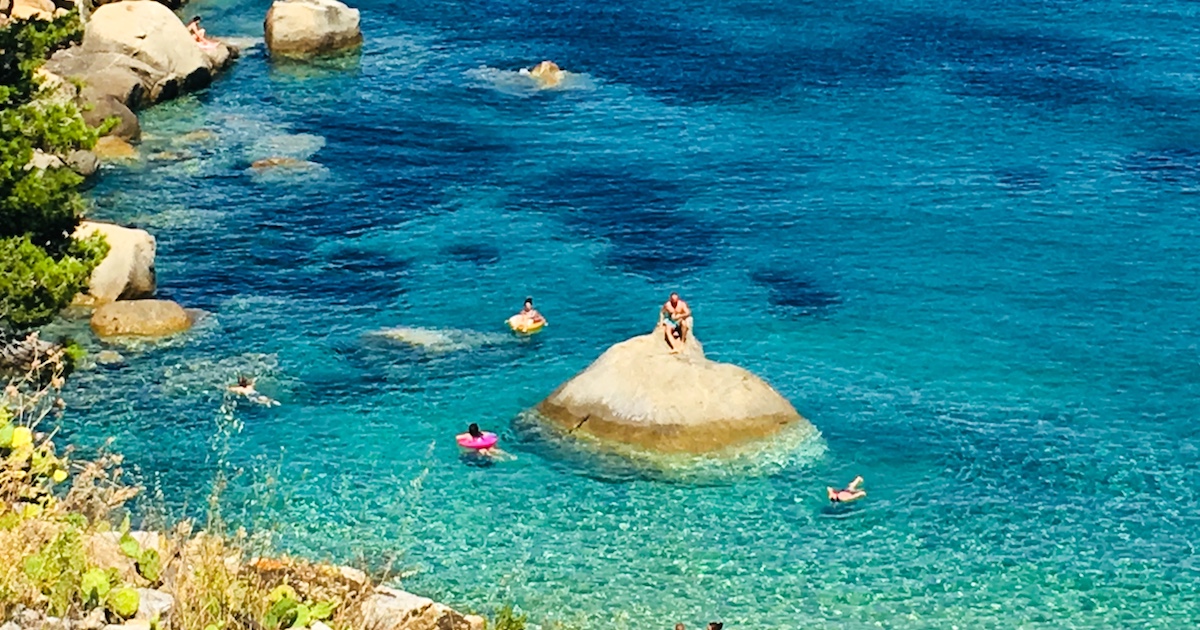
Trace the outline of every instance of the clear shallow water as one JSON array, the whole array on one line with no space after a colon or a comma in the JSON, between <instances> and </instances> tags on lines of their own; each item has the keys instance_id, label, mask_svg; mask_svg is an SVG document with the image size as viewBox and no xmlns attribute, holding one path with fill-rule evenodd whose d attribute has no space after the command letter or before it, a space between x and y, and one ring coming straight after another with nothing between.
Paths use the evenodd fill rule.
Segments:
<instances>
[{"instance_id":1,"label":"clear shallow water","mask_svg":"<svg viewBox=\"0 0 1200 630\"><path fill-rule=\"evenodd\" d=\"M207 92L145 113L146 152L187 151L190 158L109 170L93 192L99 217L142 225L158 236L161 294L212 314L189 336L158 347L124 349L128 366L82 373L72 382L70 430L88 444L110 436L180 513L202 508L222 449L238 475L225 497L244 522L272 521L284 547L321 557L382 559L398 553L408 588L482 611L512 600L541 618L595 627L650 628L720 617L733 628L858 627L1189 627L1200 614L1198 456L1200 264L1192 253L1200 230L1200 129L1194 5L1183 3L784 3L480 4L363 2L365 46L361 59L311 66L271 65L257 48ZM451 436L469 421L502 428L612 343L651 326L656 304L673 288L691 301L708 351L767 377L823 432L823 448L771 474L710 485L613 476L518 443L516 461L484 469L460 460ZM239 371L254 371L282 407L235 409L242 430L227 441L213 438L224 385ZM370 333L398 326L476 330L476 345L453 351L407 349ZM215 34L259 37L266 2L196 4ZM536 296L552 327L529 341L492 338L527 293ZM507 73L547 57L581 76L567 90L530 91ZM864 474L870 500L847 511L828 510L822 488ZM276 155L314 161L299 173L254 174L250 161ZM262 476L278 467L287 491L264 491Z\"/></svg>"}]
</instances>

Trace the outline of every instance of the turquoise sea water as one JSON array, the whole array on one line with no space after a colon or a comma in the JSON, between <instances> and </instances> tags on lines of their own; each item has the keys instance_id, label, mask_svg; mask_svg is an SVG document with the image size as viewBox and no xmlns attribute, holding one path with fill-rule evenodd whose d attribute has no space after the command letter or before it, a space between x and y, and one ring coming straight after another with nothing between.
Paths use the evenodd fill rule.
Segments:
<instances>
[{"instance_id":1,"label":"turquoise sea water","mask_svg":"<svg viewBox=\"0 0 1200 630\"><path fill-rule=\"evenodd\" d=\"M661 628L721 618L731 628L1191 628L1200 617L1200 473L1200 320L1200 122L1198 5L1182 2L654 2L541 4L507 0L472 3L361 1L365 47L359 59L300 66L271 63L258 45L208 91L144 113L144 156L164 150L182 155L108 170L92 192L97 216L144 227L158 236L160 294L211 314L189 335L158 346L120 348L128 364L81 373L71 384L68 430L87 445L109 436L176 513L201 513L218 466L243 469L224 494L230 515L247 526L271 522L283 548L319 557L395 562L407 588L476 611L513 601L539 619L596 628ZM460 459L451 437L470 421L501 430L612 343L648 329L669 290L690 300L709 355L746 366L776 385L823 434L783 463L702 483L616 472L505 435L516 461L483 468ZM267 2L197 1L213 34L259 37ZM216 438L224 384L249 371L282 407L237 406L229 415L241 431ZM529 341L506 337L501 322L531 294L552 325ZM548 57L576 74L562 90L534 91L513 72ZM375 334L399 326L455 331L450 347L414 349ZM823 487L865 476L868 501L831 511ZM301 173L253 173L250 162L273 155L314 161ZM271 470L287 482L275 493L263 481Z\"/></svg>"}]
</instances>

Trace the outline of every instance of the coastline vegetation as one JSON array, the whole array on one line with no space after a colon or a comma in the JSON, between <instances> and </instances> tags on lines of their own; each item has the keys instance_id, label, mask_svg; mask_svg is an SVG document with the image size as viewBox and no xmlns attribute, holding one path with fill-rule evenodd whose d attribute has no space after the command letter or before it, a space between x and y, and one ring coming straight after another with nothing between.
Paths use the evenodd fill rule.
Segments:
<instances>
[{"instance_id":1,"label":"coastline vegetation","mask_svg":"<svg viewBox=\"0 0 1200 630\"><path fill-rule=\"evenodd\" d=\"M127 504L143 491L127 481L120 455L103 451L87 459L74 459L72 448L59 449L49 422L66 408L60 394L73 362L72 348L33 343L26 354L22 371L8 381L0 397L0 559L0 618L25 629L100 630L114 624L133 630L216 630L359 629L371 626L363 605L378 592L379 581L358 570L292 558L251 557L256 546L243 529L230 533L220 514L222 476L215 478L206 523L199 529L191 519L144 530L133 529ZM78 189L85 179L64 166L34 167L38 155L65 157L75 151L91 149L104 129L87 126L74 100L55 95L55 86L38 71L50 54L81 41L82 27L76 10L52 21L16 20L0 26L0 346L19 342L21 337L53 320L85 286L90 275L109 250L102 237L72 238L87 206ZM501 630L523 630L527 617L506 605L491 625Z\"/></svg>"},{"instance_id":2,"label":"coastline vegetation","mask_svg":"<svg viewBox=\"0 0 1200 630\"><path fill-rule=\"evenodd\" d=\"M51 53L81 40L82 29L76 10L51 21L15 20L0 28L0 328L7 337L49 323L85 286L90 273L108 251L101 236L77 241L72 236L86 207L78 189L84 178L65 167L35 168L31 165L37 153L63 157L75 151L92 149L101 130L88 126L74 101L53 96L53 86L37 71Z\"/></svg>"}]
</instances>

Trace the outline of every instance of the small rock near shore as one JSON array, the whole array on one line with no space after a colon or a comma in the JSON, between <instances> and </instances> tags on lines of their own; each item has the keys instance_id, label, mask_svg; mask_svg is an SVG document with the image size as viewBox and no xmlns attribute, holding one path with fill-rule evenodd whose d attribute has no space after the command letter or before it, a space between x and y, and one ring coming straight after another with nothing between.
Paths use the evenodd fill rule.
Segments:
<instances>
[{"instance_id":1,"label":"small rock near shore","mask_svg":"<svg viewBox=\"0 0 1200 630\"><path fill-rule=\"evenodd\" d=\"M464 616L443 604L400 590L381 586L363 602L362 608L364 623L364 630L423 630L436 627L440 630L474 630L474 626Z\"/></svg>"},{"instance_id":2,"label":"small rock near shore","mask_svg":"<svg viewBox=\"0 0 1200 630\"><path fill-rule=\"evenodd\" d=\"M264 24L265 40L271 54L283 56L306 56L333 53L359 46L362 41L360 26L360 12L336 0L276 0L268 11Z\"/></svg>"},{"instance_id":3,"label":"small rock near shore","mask_svg":"<svg viewBox=\"0 0 1200 630\"><path fill-rule=\"evenodd\" d=\"M66 156L66 165L71 168L74 172L84 177L89 177L97 172L99 168L99 160L95 153L85 150L74 150Z\"/></svg>"},{"instance_id":4,"label":"small rock near shore","mask_svg":"<svg viewBox=\"0 0 1200 630\"><path fill-rule=\"evenodd\" d=\"M99 365L118 365L124 363L124 357L118 352L111 350L104 350L97 353L95 360Z\"/></svg>"},{"instance_id":5,"label":"small rock near shore","mask_svg":"<svg viewBox=\"0 0 1200 630\"><path fill-rule=\"evenodd\" d=\"M100 337L136 336L151 337L161 337L185 331L191 327L192 319L180 305L172 301L162 300L130 300L110 303L100 307L93 313L90 323L92 330Z\"/></svg>"}]
</instances>

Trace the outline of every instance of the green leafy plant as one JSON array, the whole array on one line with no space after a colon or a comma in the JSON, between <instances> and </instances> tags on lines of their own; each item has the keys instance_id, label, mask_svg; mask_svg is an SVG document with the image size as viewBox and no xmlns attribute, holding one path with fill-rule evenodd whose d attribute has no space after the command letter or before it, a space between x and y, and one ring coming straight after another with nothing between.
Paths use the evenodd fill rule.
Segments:
<instances>
[{"instance_id":1,"label":"green leafy plant","mask_svg":"<svg viewBox=\"0 0 1200 630\"><path fill-rule=\"evenodd\" d=\"M25 574L47 599L49 613L54 616L61 616L66 613L74 597L80 590L85 564L84 552L79 531L73 527L67 527L36 554L25 558L22 568Z\"/></svg>"},{"instance_id":2,"label":"green leafy plant","mask_svg":"<svg viewBox=\"0 0 1200 630\"><path fill-rule=\"evenodd\" d=\"M89 609L101 605L105 600L111 590L115 576L115 572L98 569L92 569L83 574L81 581L81 598Z\"/></svg>"},{"instance_id":3,"label":"green leafy plant","mask_svg":"<svg viewBox=\"0 0 1200 630\"><path fill-rule=\"evenodd\" d=\"M110 590L106 599L107 609L117 616L123 619L128 619L133 617L137 613L140 603L140 598L136 589L126 586Z\"/></svg>"},{"instance_id":4,"label":"green leafy plant","mask_svg":"<svg viewBox=\"0 0 1200 630\"><path fill-rule=\"evenodd\" d=\"M336 602L323 601L319 602L306 601L302 602L294 589L289 585L285 583L272 590L268 596L268 601L271 605L263 619L263 626L269 630L285 630L291 628L302 628L307 627L314 621L323 621L331 618L337 606Z\"/></svg>"},{"instance_id":5,"label":"green leafy plant","mask_svg":"<svg viewBox=\"0 0 1200 630\"><path fill-rule=\"evenodd\" d=\"M154 549L143 549L138 541L128 532L128 518L123 528L123 534L119 541L119 547L126 556L134 560L137 571L143 578L152 583L157 583L161 577L161 559L159 553Z\"/></svg>"},{"instance_id":6,"label":"green leafy plant","mask_svg":"<svg viewBox=\"0 0 1200 630\"><path fill-rule=\"evenodd\" d=\"M503 607L497 612L492 625L495 630L525 630L527 622L527 614L517 614L512 605L508 604Z\"/></svg>"},{"instance_id":7,"label":"green leafy plant","mask_svg":"<svg viewBox=\"0 0 1200 630\"><path fill-rule=\"evenodd\" d=\"M27 168L36 150L59 155L94 146L98 131L87 125L75 103L52 100L36 72L49 54L80 39L82 28L75 11L51 21L25 20L12 22L0 29L0 323L11 329L28 329L47 323L76 295L103 254L102 243L80 245L72 237L85 205L77 189L83 178L66 168L36 169Z\"/></svg>"}]
</instances>

